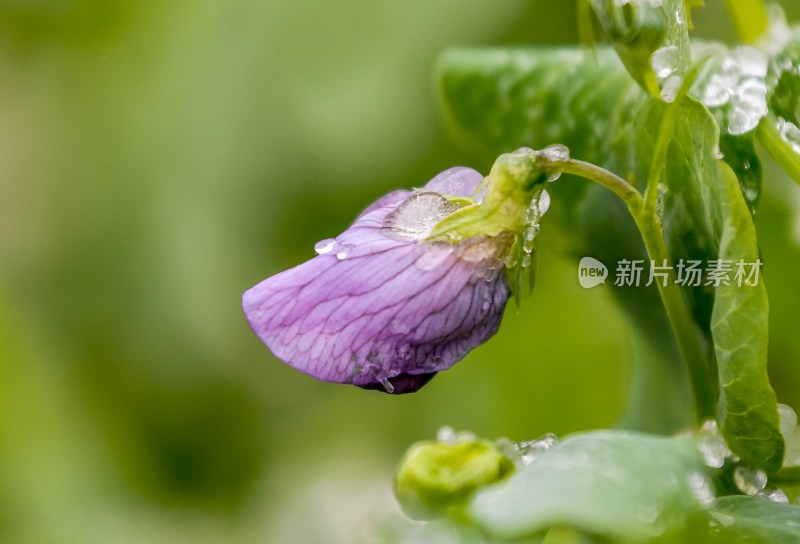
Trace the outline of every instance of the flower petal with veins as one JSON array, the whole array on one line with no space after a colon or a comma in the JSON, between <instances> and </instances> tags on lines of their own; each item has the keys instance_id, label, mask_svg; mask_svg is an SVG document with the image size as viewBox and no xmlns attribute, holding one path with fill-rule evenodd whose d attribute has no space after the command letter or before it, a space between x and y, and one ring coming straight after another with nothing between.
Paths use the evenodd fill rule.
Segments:
<instances>
[{"instance_id":1,"label":"flower petal with veins","mask_svg":"<svg viewBox=\"0 0 800 544\"><path fill-rule=\"evenodd\" d=\"M514 236L475 237L456 244L425 241L426 209L432 214L431 228L442 214L450 213L449 203L437 194L471 196L483 177L476 170L455 167L434 177L421 192L394 191L367 208L347 230L337 237L335 249L263 281L243 294L243 308L251 327L277 358L318 379L399 393L417 391L439 371L447 369L497 332L510 292L502 264ZM403 206L413 206L406 214L402 215ZM402 236L392 230L402 227Z\"/></svg>"}]
</instances>

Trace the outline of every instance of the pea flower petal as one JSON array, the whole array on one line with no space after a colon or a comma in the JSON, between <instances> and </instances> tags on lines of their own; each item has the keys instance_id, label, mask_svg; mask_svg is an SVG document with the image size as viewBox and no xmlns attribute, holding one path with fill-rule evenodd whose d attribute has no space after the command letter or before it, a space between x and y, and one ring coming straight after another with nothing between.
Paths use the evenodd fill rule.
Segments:
<instances>
[{"instance_id":1,"label":"pea flower petal","mask_svg":"<svg viewBox=\"0 0 800 544\"><path fill-rule=\"evenodd\" d=\"M497 332L510 292L503 264L515 237L507 232L494 236L478 236L456 243L425 241L435 224L459 207L442 195L472 197L484 176L473 170L459 167L442 172L420 190L391 192L367 208L345 232L317 248L319 254L311 260L269 278L244 293L243 308L251 327L274 355L295 368L326 382L346 383L396 394L417 391L439 371L447 369Z\"/></svg>"}]
</instances>

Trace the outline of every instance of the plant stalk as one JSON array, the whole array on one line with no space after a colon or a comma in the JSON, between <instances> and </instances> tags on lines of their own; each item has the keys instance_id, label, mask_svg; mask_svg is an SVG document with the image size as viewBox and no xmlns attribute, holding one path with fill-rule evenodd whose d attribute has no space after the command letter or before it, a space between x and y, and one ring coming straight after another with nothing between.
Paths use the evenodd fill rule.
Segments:
<instances>
[{"instance_id":1,"label":"plant stalk","mask_svg":"<svg viewBox=\"0 0 800 544\"><path fill-rule=\"evenodd\" d=\"M675 275L664 238L662 225L654 207L649 206L639 191L628 182L609 171L587 162L570 159L558 165L562 173L575 175L600 184L617 194L626 204L641 234L648 254L652 262L667 265L666 271L667 277L666 281L656 281L661 299L690 378L698 423L714 416L713 394L710 385L705 353L684 297L675 280ZM648 192L658 185L658 178L654 178L654 183Z\"/></svg>"}]
</instances>

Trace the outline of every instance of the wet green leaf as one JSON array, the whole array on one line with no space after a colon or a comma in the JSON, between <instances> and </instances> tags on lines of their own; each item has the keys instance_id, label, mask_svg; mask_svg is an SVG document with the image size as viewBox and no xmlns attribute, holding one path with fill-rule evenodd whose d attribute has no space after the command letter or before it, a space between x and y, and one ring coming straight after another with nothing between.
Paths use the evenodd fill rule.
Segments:
<instances>
[{"instance_id":1,"label":"wet green leaf","mask_svg":"<svg viewBox=\"0 0 800 544\"><path fill-rule=\"evenodd\" d=\"M780 467L784 451L784 442L780 430L776 397L770 385L767 372L768 300L763 278L740 278L741 282L734 277L727 286L723 283L716 287L711 327L719 370L720 388L720 421L723 433L732 450L745 461L770 471L777 471ZM753 264L760 263L755 228L735 178L728 169L724 168L719 196L723 222L720 242L719 259L733 263Z\"/></svg>"},{"instance_id":2,"label":"wet green leaf","mask_svg":"<svg viewBox=\"0 0 800 544\"><path fill-rule=\"evenodd\" d=\"M693 533L694 541L709 544L737 544L741 543L756 544L793 544L800 543L800 506L772 502L763 498L740 496L721 497L708 512L708 520Z\"/></svg>"},{"instance_id":3,"label":"wet green leaf","mask_svg":"<svg viewBox=\"0 0 800 544\"><path fill-rule=\"evenodd\" d=\"M679 537L687 527L691 518L700 512L701 506L694 494L705 481L705 467L692 440L659 437L651 435L618 431L600 431L572 436L557 445L505 482L483 489L475 496L469 509L472 519L490 535L499 538L516 538L541 532L552 526L569 526L581 531L621 542L646 542L656 537Z\"/></svg>"}]
</instances>

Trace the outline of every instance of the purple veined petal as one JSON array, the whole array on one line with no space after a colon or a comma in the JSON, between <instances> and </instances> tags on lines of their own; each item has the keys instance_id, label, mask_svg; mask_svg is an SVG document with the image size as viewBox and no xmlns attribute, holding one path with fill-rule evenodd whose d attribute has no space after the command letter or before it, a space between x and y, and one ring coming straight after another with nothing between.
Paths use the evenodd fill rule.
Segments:
<instances>
[{"instance_id":1,"label":"purple veined petal","mask_svg":"<svg viewBox=\"0 0 800 544\"><path fill-rule=\"evenodd\" d=\"M484 176L475 170L467 167L454 167L440 173L429 181L424 188L426 190L443 194L468 197L473 195Z\"/></svg>"},{"instance_id":2,"label":"purple veined petal","mask_svg":"<svg viewBox=\"0 0 800 544\"><path fill-rule=\"evenodd\" d=\"M510 244L509 239L472 239L457 246L391 237L384 226L387 218L403 201L399 199L396 203L368 208L356 222L336 239L337 249L265 280L243 294L243 308L253 330L277 357L294 367L321 380L355 385L398 393L416 391L431 379L436 372L447 369L497 331L510 293L501 262Z\"/></svg>"}]
</instances>

